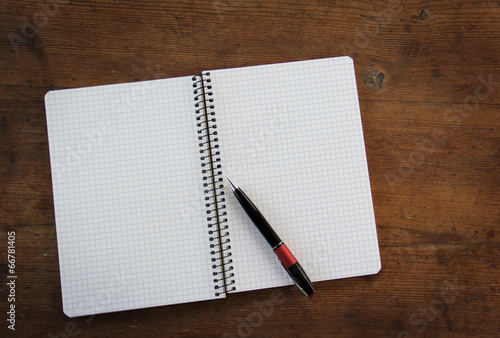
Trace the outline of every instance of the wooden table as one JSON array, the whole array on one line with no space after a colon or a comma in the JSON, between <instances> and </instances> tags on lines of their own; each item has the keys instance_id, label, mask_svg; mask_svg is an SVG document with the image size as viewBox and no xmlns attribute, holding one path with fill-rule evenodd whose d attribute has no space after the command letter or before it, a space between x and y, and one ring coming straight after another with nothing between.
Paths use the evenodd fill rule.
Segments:
<instances>
[{"instance_id":1,"label":"wooden table","mask_svg":"<svg viewBox=\"0 0 500 338\"><path fill-rule=\"evenodd\" d=\"M1 293L1 331L13 336L178 336L333 336L391 337L497 336L500 331L499 206L500 178L500 1L333 1L324 0L310 1L110 1L24 1L3 1L0 5L1 119L0 153ZM58 261L43 94L52 89L88 86L191 75L204 70L348 55L354 58L383 268L378 275L317 283L318 293L312 298L303 297L292 287L230 295L227 299L70 319L62 313ZM16 286L16 332L7 329L9 285L7 259L8 233L15 231ZM268 306L277 292L281 302Z\"/></svg>"}]
</instances>

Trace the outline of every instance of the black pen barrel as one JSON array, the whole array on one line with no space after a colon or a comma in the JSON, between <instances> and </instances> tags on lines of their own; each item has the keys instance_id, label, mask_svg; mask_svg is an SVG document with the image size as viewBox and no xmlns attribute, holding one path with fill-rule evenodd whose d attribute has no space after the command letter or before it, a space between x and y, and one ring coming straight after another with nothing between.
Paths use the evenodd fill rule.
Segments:
<instances>
[{"instance_id":1,"label":"black pen barrel","mask_svg":"<svg viewBox=\"0 0 500 338\"><path fill-rule=\"evenodd\" d=\"M253 203L240 188L239 188L234 191L234 193L244 210L255 225L269 244L273 249L281 243L281 239L276 233L268 222L262 214Z\"/></svg>"}]
</instances>

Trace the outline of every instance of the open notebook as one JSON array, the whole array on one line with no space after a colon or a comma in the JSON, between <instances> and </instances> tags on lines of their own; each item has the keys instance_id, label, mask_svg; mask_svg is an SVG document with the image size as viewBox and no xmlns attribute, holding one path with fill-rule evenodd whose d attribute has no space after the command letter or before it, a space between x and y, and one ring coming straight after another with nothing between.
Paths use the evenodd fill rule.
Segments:
<instances>
[{"instance_id":1,"label":"open notebook","mask_svg":"<svg viewBox=\"0 0 500 338\"><path fill-rule=\"evenodd\" d=\"M234 198L223 177L231 177L250 196L314 281L319 281L377 273L381 267L353 62L348 56L325 59L210 71L194 76L131 83L52 91L45 96L64 313L69 317L221 298L231 293L293 284L271 249Z\"/></svg>"}]
</instances>

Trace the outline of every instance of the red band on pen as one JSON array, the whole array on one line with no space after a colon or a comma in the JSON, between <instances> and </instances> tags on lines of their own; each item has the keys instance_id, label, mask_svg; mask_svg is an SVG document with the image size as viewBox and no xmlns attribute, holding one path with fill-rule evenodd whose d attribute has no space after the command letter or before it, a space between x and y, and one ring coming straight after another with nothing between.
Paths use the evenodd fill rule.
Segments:
<instances>
[{"instance_id":1,"label":"red band on pen","mask_svg":"<svg viewBox=\"0 0 500 338\"><path fill-rule=\"evenodd\" d=\"M275 250L274 251L285 268L288 268L293 265L297 262L297 260L290 251L285 244L283 244Z\"/></svg>"}]
</instances>

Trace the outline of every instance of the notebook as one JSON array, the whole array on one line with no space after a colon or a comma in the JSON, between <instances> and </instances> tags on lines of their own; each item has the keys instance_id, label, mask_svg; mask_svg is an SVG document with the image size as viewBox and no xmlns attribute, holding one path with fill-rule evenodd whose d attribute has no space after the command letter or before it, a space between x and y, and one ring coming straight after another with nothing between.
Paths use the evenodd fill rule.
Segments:
<instances>
[{"instance_id":1,"label":"notebook","mask_svg":"<svg viewBox=\"0 0 500 338\"><path fill-rule=\"evenodd\" d=\"M63 306L64 313L70 317L223 298L233 293L294 284L271 249L233 197L224 177L230 177L249 195L304 268L313 282L378 273L381 266L353 61L349 56L239 68L204 71L200 75L140 82L51 91L45 97ZM316 284L317 293L321 293L321 284Z\"/></svg>"}]
</instances>

